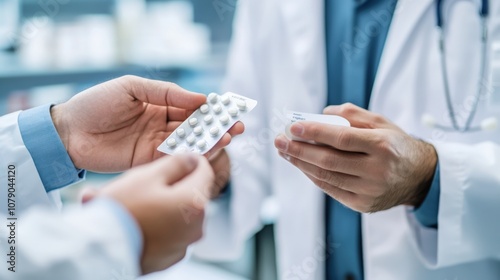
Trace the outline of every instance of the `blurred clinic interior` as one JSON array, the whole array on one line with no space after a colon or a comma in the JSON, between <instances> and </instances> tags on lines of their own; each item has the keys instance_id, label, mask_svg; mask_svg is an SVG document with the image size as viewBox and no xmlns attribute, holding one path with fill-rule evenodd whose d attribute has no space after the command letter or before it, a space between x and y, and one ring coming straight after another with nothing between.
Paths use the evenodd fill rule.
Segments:
<instances>
[{"instance_id":1,"label":"blurred clinic interior","mask_svg":"<svg viewBox=\"0 0 500 280\"><path fill-rule=\"evenodd\" d=\"M226 57L237 1L233 0L210 1L206 0L72 0L68 1L0 0L0 115L45 104L56 104L67 100L75 94L91 86L120 76L130 74L152 79L174 82L190 90L203 93L218 92L225 70ZM272 259L257 258L259 254L270 256L263 248L272 248L265 243L271 242L268 228L249 241L244 256L233 262L209 263L192 258L166 272L148 276L143 279L264 279L256 274L265 273L275 273ZM116 176L88 173L85 181L65 189L61 192L66 206L78 202L79 191L85 187L99 187Z\"/></svg>"}]
</instances>

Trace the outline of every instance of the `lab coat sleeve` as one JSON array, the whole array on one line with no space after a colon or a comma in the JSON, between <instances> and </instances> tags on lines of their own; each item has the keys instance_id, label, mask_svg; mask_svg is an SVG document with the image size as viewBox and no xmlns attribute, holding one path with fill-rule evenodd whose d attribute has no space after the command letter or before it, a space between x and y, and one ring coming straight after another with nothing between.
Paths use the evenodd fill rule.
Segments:
<instances>
[{"instance_id":1,"label":"lab coat sleeve","mask_svg":"<svg viewBox=\"0 0 500 280\"><path fill-rule=\"evenodd\" d=\"M500 145L488 142L473 145L435 142L440 164L440 182L441 190L439 202L438 229L427 228L420 225L415 219L413 215L408 215L417 246L424 260L430 267L437 268L456 265L488 259L500 259L500 197Z\"/></svg>"},{"instance_id":2,"label":"lab coat sleeve","mask_svg":"<svg viewBox=\"0 0 500 280\"><path fill-rule=\"evenodd\" d=\"M38 206L45 206L60 210L61 202L58 190L47 193L40 178L38 171L30 154L24 143L18 124L19 111L2 117L0 118L0 187L1 197L4 197L7 186L8 167L15 168L16 198L16 214L20 215L31 207ZM0 213L5 214L7 207L7 199L0 199Z\"/></svg>"},{"instance_id":3,"label":"lab coat sleeve","mask_svg":"<svg viewBox=\"0 0 500 280\"><path fill-rule=\"evenodd\" d=\"M240 0L238 4L234 29L234 35L230 52L226 79L223 85L223 90L235 92L260 101L258 105L249 117L244 120L246 130L245 137L235 138L227 149L232 162L231 187L230 193L212 204L206 222L204 237L195 247L194 254L198 257L213 260L231 260L239 257L244 249L245 242L257 232L262 226L260 216L261 205L268 194L270 160L266 157L272 152L267 150L270 143L265 143L259 140L259 134L266 125L267 114L266 103L266 93L261 91L259 85L265 81L263 69L259 67L261 56L256 53L255 40L262 35L258 30L262 28L259 20L262 13L266 11L270 1Z\"/></svg>"},{"instance_id":4,"label":"lab coat sleeve","mask_svg":"<svg viewBox=\"0 0 500 280\"><path fill-rule=\"evenodd\" d=\"M56 210L40 207L33 208L15 221L9 220L4 216L0 215L2 223L0 241L0 254L9 260L0 264L0 279L20 280L25 279L52 280L62 279L87 280L116 280L135 279L139 274L138 261L122 223L109 208L109 202L105 200L97 200L82 208L66 211L62 214Z\"/></svg>"},{"instance_id":5,"label":"lab coat sleeve","mask_svg":"<svg viewBox=\"0 0 500 280\"><path fill-rule=\"evenodd\" d=\"M58 191L46 192L30 153L24 144L18 124L19 111L0 118L0 254L6 258L10 252L11 246L15 246L16 254L16 272L8 271L9 263L3 262L0 266L0 279L134 279L138 272L137 256L127 228L120 216L102 203L86 207L84 211L74 210L62 215L59 212L61 202ZM9 242L11 236L16 236L16 244ZM11 231L10 223L15 223L15 230ZM125 278L120 274L133 275L129 278ZM115 278L107 276L117 274Z\"/></svg>"}]
</instances>

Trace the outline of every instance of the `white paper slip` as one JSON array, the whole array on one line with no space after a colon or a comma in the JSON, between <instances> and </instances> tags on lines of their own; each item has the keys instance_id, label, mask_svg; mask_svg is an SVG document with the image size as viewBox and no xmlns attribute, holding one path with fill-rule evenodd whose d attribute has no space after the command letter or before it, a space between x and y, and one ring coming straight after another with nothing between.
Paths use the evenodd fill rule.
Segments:
<instances>
[{"instance_id":1,"label":"white paper slip","mask_svg":"<svg viewBox=\"0 0 500 280\"><path fill-rule=\"evenodd\" d=\"M212 149L228 130L238 121L256 107L257 101L245 97L234 93L229 92L222 95L212 93L207 96L207 103L203 105L190 116L158 147L158 151L171 155L176 153L191 152L198 153L203 155Z\"/></svg>"},{"instance_id":2,"label":"white paper slip","mask_svg":"<svg viewBox=\"0 0 500 280\"><path fill-rule=\"evenodd\" d=\"M333 125L350 127L350 122L346 119L342 117L334 115L313 114L297 112L289 111L287 113L287 118L289 122L286 126L285 131L286 136L290 139L296 141L305 142L313 144L317 144L313 141L308 141L293 135L290 130L292 124L299 121L304 121L317 122L319 123Z\"/></svg>"}]
</instances>

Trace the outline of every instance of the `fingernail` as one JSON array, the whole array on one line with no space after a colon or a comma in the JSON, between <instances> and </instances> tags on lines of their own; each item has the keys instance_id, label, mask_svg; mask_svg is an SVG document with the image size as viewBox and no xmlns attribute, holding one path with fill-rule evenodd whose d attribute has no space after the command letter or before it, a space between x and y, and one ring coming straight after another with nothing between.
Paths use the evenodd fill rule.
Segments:
<instances>
[{"instance_id":1,"label":"fingernail","mask_svg":"<svg viewBox=\"0 0 500 280\"><path fill-rule=\"evenodd\" d=\"M303 125L299 123L298 123L291 125L291 133L296 136L302 136L304 133L305 129Z\"/></svg>"},{"instance_id":2,"label":"fingernail","mask_svg":"<svg viewBox=\"0 0 500 280\"><path fill-rule=\"evenodd\" d=\"M284 136L281 135L276 138L276 147L281 151L282 151L286 152L288 149L288 140L286 140Z\"/></svg>"}]
</instances>

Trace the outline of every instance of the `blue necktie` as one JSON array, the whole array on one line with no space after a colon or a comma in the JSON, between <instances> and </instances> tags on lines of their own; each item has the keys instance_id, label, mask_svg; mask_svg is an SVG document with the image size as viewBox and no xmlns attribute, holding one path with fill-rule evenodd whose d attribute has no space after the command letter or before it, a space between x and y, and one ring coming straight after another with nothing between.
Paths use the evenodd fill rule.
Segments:
<instances>
[{"instance_id":1,"label":"blue necktie","mask_svg":"<svg viewBox=\"0 0 500 280\"><path fill-rule=\"evenodd\" d=\"M326 31L328 78L328 105L336 105L348 102L367 109L380 58L394 11L396 0L326 0ZM328 244L335 244L335 250L327 252L326 269L326 280L363 280L363 269L361 225L361 215L327 196L326 201L326 235Z\"/></svg>"}]
</instances>

